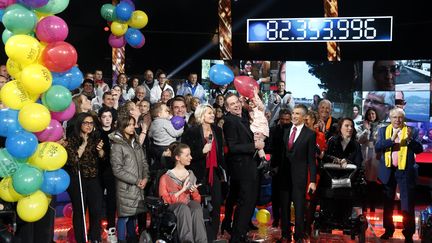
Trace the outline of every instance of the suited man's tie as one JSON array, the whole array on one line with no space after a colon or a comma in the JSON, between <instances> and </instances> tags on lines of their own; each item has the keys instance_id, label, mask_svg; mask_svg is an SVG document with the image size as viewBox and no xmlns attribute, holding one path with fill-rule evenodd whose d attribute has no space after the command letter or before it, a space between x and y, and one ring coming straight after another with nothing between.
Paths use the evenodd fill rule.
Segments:
<instances>
[{"instance_id":1,"label":"suited man's tie","mask_svg":"<svg viewBox=\"0 0 432 243\"><path fill-rule=\"evenodd\" d=\"M297 127L296 129L295 125L292 129L292 132L289 138L288 145L288 150L291 150L293 145L296 134Z\"/></svg>"}]
</instances>

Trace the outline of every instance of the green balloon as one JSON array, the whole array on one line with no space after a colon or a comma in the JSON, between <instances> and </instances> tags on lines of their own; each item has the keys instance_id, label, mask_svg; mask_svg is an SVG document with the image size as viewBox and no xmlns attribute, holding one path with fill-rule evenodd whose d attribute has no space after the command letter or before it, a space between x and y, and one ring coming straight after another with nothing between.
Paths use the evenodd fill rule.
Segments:
<instances>
[{"instance_id":1,"label":"green balloon","mask_svg":"<svg viewBox=\"0 0 432 243\"><path fill-rule=\"evenodd\" d=\"M50 14L57 14L64 11L67 7L69 3L69 0L49 0L49 1L45 6L36 9L38 12Z\"/></svg>"},{"instance_id":2,"label":"green balloon","mask_svg":"<svg viewBox=\"0 0 432 243\"><path fill-rule=\"evenodd\" d=\"M101 8L101 16L106 20L111 22L116 20L117 18L115 10L115 6L114 6L111 4L104 4Z\"/></svg>"},{"instance_id":3,"label":"green balloon","mask_svg":"<svg viewBox=\"0 0 432 243\"><path fill-rule=\"evenodd\" d=\"M14 34L27 34L32 32L35 27L37 23L37 17L34 12L30 10L19 4L14 4L6 8L4 15L2 20L4 25L8 30Z\"/></svg>"},{"instance_id":4,"label":"green balloon","mask_svg":"<svg viewBox=\"0 0 432 243\"><path fill-rule=\"evenodd\" d=\"M13 33L7 29L5 29L2 34L2 40L5 45L7 41L12 35L13 37Z\"/></svg>"},{"instance_id":5,"label":"green balloon","mask_svg":"<svg viewBox=\"0 0 432 243\"><path fill-rule=\"evenodd\" d=\"M13 156L9 154L5 148L1 148L3 149L0 149L0 177L4 177L3 178L14 174L20 167L20 165Z\"/></svg>"},{"instance_id":6,"label":"green balloon","mask_svg":"<svg viewBox=\"0 0 432 243\"><path fill-rule=\"evenodd\" d=\"M27 164L23 164L19 169L12 177L12 184L15 191L23 195L28 195L33 193L37 191L41 186L43 182L43 172L39 169L35 167L31 166Z\"/></svg>"},{"instance_id":7,"label":"green balloon","mask_svg":"<svg viewBox=\"0 0 432 243\"><path fill-rule=\"evenodd\" d=\"M42 99L42 103L51 111L58 112L63 111L68 108L70 104L72 101L72 97L71 93L68 89L63 86L59 85L53 85L43 94Z\"/></svg>"}]
</instances>

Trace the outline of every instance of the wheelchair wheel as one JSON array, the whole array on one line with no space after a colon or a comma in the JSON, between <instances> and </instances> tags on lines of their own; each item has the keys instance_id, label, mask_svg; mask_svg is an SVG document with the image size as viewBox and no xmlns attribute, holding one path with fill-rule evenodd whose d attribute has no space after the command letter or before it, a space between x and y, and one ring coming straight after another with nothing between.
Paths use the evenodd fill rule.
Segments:
<instances>
[{"instance_id":1,"label":"wheelchair wheel","mask_svg":"<svg viewBox=\"0 0 432 243\"><path fill-rule=\"evenodd\" d=\"M360 229L358 237L359 239L359 243L365 243L366 241L366 231L368 227L368 225L366 217L364 215L360 215L359 217L360 225Z\"/></svg>"},{"instance_id":2,"label":"wheelchair wheel","mask_svg":"<svg viewBox=\"0 0 432 243\"><path fill-rule=\"evenodd\" d=\"M141 234L139 241L139 243L151 243L153 242L151 237L149 233L147 231L143 231Z\"/></svg>"}]
</instances>

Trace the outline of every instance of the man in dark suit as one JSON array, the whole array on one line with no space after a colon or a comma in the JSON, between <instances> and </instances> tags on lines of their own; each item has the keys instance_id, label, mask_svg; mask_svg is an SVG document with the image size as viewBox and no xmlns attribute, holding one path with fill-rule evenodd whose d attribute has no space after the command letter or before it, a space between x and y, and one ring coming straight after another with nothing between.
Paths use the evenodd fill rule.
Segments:
<instances>
[{"instance_id":1,"label":"man in dark suit","mask_svg":"<svg viewBox=\"0 0 432 243\"><path fill-rule=\"evenodd\" d=\"M415 128L406 126L404 122L405 112L399 108L395 108L390 111L390 118L391 124L386 127L379 128L377 144L375 146L376 152L381 152L382 154L379 166L379 172L378 177L384 186L384 208L383 225L385 229L385 233L379 238L384 239L388 239L392 237L395 230L392 217L393 211L396 186L399 185L404 228L402 232L405 237L405 242L413 242L412 236L415 232L414 192L417 170L417 166L415 162L415 154L423 152L423 148L420 142L416 139L419 131Z\"/></svg>"},{"instance_id":2,"label":"man in dark suit","mask_svg":"<svg viewBox=\"0 0 432 243\"><path fill-rule=\"evenodd\" d=\"M249 126L249 120L247 116L242 114L242 106L237 96L233 94L228 94L225 101L225 107L228 112L224 119L225 121L223 128L225 139L229 150L226 159L229 166L229 172L232 184L238 185L237 205L234 216L233 232L231 236L230 242L243 242L247 241L246 236L248 229L248 225L253 214L256 201L258 177L257 170L257 163L254 159L254 155L257 149L264 149L264 142L260 141L254 142L254 138Z\"/></svg>"},{"instance_id":3,"label":"man in dark suit","mask_svg":"<svg viewBox=\"0 0 432 243\"><path fill-rule=\"evenodd\" d=\"M304 220L306 192L313 193L316 189L316 166L315 161L316 147L316 139L315 132L311 130L304 125L304 119L307 113L307 109L304 105L300 104L295 106L292 115L292 124L288 128L284 129L283 141L282 146L283 156L280 166L280 173L286 177L281 180L281 190L280 194L281 198L282 230L282 235L281 242L291 242L290 217L290 210L291 202L294 202L295 214L295 226L294 241L301 242L305 239L304 228ZM310 184L307 186L308 174L308 169L310 172Z\"/></svg>"},{"instance_id":4,"label":"man in dark suit","mask_svg":"<svg viewBox=\"0 0 432 243\"><path fill-rule=\"evenodd\" d=\"M270 135L266 142L266 146L264 150L271 154L271 167L272 169L269 173L273 174L272 181L272 196L271 194L272 202L273 221L272 226L278 228L279 227L280 215L280 186L280 182L285 176L279 172L279 167L283 158L281 150L282 146L278 146L283 143L283 135L284 129L288 127L291 123L291 111L287 109L281 109L278 116L279 118L276 123L276 125L270 128Z\"/></svg>"}]
</instances>

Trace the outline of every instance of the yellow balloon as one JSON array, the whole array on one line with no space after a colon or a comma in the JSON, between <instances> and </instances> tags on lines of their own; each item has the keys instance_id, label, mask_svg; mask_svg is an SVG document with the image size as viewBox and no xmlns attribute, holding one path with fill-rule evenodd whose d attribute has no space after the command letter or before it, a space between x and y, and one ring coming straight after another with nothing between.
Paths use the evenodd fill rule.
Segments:
<instances>
[{"instance_id":1,"label":"yellow balloon","mask_svg":"<svg viewBox=\"0 0 432 243\"><path fill-rule=\"evenodd\" d=\"M123 36L126 32L128 28L128 25L126 23L122 23L115 21L111 23L111 31L113 35L118 36Z\"/></svg>"},{"instance_id":2,"label":"yellow balloon","mask_svg":"<svg viewBox=\"0 0 432 243\"><path fill-rule=\"evenodd\" d=\"M271 215L269 211L265 209L261 209L257 212L256 217L257 221L261 224L266 224L270 221Z\"/></svg>"},{"instance_id":3,"label":"yellow balloon","mask_svg":"<svg viewBox=\"0 0 432 243\"><path fill-rule=\"evenodd\" d=\"M49 205L48 199L44 193L39 190L34 193L19 200L17 204L17 212L19 217L23 220L27 222L34 222L40 220L46 213L48 209L48 205Z\"/></svg>"},{"instance_id":4,"label":"yellow balloon","mask_svg":"<svg viewBox=\"0 0 432 243\"><path fill-rule=\"evenodd\" d=\"M27 65L35 62L39 55L40 51L40 47L39 42L36 38L26 35L15 35L10 37L6 43L5 48L6 53L8 57L23 65Z\"/></svg>"},{"instance_id":5,"label":"yellow balloon","mask_svg":"<svg viewBox=\"0 0 432 243\"><path fill-rule=\"evenodd\" d=\"M38 17L38 22L45 17L53 15L49 13L43 13L35 10L34 12L35 12L37 19Z\"/></svg>"},{"instance_id":6,"label":"yellow balloon","mask_svg":"<svg viewBox=\"0 0 432 243\"><path fill-rule=\"evenodd\" d=\"M131 17L128 22L128 25L133 28L139 29L143 28L147 25L148 21L148 17L145 12L144 12L140 10L137 10L133 12Z\"/></svg>"},{"instance_id":7,"label":"yellow balloon","mask_svg":"<svg viewBox=\"0 0 432 243\"><path fill-rule=\"evenodd\" d=\"M12 109L19 110L28 104L33 103L38 99L39 95L31 94L24 90L24 88L21 83L20 83L16 80L14 80L7 83L1 88L0 95L2 99L3 104L8 107Z\"/></svg>"},{"instance_id":8,"label":"yellow balloon","mask_svg":"<svg viewBox=\"0 0 432 243\"><path fill-rule=\"evenodd\" d=\"M37 148L35 153L29 158L29 163L41 169L50 171L59 169L63 167L67 160L67 153L64 147L58 143L54 142L44 142L39 144Z\"/></svg>"},{"instance_id":9,"label":"yellow balloon","mask_svg":"<svg viewBox=\"0 0 432 243\"><path fill-rule=\"evenodd\" d=\"M15 78L19 78L22 70L23 68L23 66L17 62L9 58L7 61L6 66L6 68L8 72L11 76Z\"/></svg>"},{"instance_id":10,"label":"yellow balloon","mask_svg":"<svg viewBox=\"0 0 432 243\"><path fill-rule=\"evenodd\" d=\"M21 73L21 77L20 81L27 92L33 94L41 94L48 90L51 86L52 82L52 77L51 73L47 68L42 65L38 64L32 64L27 66L23 69Z\"/></svg>"},{"instance_id":11,"label":"yellow balloon","mask_svg":"<svg viewBox=\"0 0 432 243\"><path fill-rule=\"evenodd\" d=\"M0 198L5 201L8 202L16 202L23 197L22 195L16 192L12 185L12 178L10 177L11 176L3 178L0 182Z\"/></svg>"},{"instance_id":12,"label":"yellow balloon","mask_svg":"<svg viewBox=\"0 0 432 243\"><path fill-rule=\"evenodd\" d=\"M36 103L30 103L32 104L28 104L21 108L18 115L18 119L21 126L26 130L32 132L39 132L47 128L50 123L51 119L51 116L49 110L44 106L40 104Z\"/></svg>"}]
</instances>

